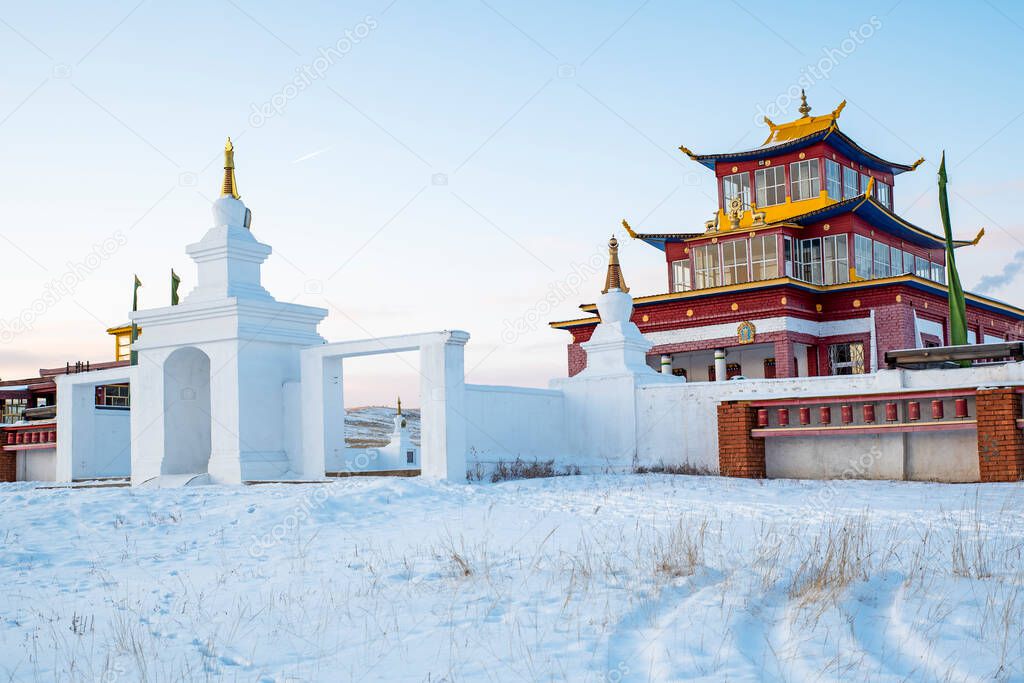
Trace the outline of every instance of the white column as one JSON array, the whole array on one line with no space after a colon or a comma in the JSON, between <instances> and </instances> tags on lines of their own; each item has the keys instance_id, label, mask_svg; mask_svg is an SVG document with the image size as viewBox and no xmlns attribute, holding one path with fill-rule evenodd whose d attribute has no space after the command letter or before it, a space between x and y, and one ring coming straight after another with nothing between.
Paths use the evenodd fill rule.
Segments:
<instances>
[{"instance_id":1,"label":"white column","mask_svg":"<svg viewBox=\"0 0 1024 683\"><path fill-rule=\"evenodd\" d=\"M301 451L302 475L308 477L323 476L327 457L339 449L344 449L344 407L342 362L339 357L325 357L314 348L301 354Z\"/></svg>"},{"instance_id":2,"label":"white column","mask_svg":"<svg viewBox=\"0 0 1024 683\"><path fill-rule=\"evenodd\" d=\"M727 378L727 374L726 351L723 349L716 349L714 353L714 362L716 381L725 381Z\"/></svg>"},{"instance_id":3,"label":"white column","mask_svg":"<svg viewBox=\"0 0 1024 683\"><path fill-rule=\"evenodd\" d=\"M672 375L672 356L668 354L663 354L661 357L661 374L666 375Z\"/></svg>"},{"instance_id":4,"label":"white column","mask_svg":"<svg viewBox=\"0 0 1024 683\"><path fill-rule=\"evenodd\" d=\"M469 338L469 334L461 331L447 331L438 340L424 344L420 349L421 395L421 468L422 476L457 482L466 481L466 435L465 410L464 347Z\"/></svg>"}]
</instances>

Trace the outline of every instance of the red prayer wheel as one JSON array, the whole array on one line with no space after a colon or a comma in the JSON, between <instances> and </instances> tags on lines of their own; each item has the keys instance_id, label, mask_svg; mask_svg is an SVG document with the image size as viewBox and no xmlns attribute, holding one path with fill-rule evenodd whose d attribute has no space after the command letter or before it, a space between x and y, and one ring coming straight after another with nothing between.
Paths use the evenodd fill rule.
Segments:
<instances>
[{"instance_id":1,"label":"red prayer wheel","mask_svg":"<svg viewBox=\"0 0 1024 683\"><path fill-rule=\"evenodd\" d=\"M853 413L852 406L845 404L841 405L841 419L843 424L847 425L853 423Z\"/></svg>"},{"instance_id":2,"label":"red prayer wheel","mask_svg":"<svg viewBox=\"0 0 1024 683\"><path fill-rule=\"evenodd\" d=\"M809 425L811 420L811 412L809 407L801 407L799 410L799 420L801 425Z\"/></svg>"},{"instance_id":3,"label":"red prayer wheel","mask_svg":"<svg viewBox=\"0 0 1024 683\"><path fill-rule=\"evenodd\" d=\"M33 432L31 435L32 439L32 443L39 443L40 441L40 436L41 436L40 432Z\"/></svg>"},{"instance_id":4,"label":"red prayer wheel","mask_svg":"<svg viewBox=\"0 0 1024 683\"><path fill-rule=\"evenodd\" d=\"M767 427L769 423L769 415L767 409L762 408L757 410L757 427L762 428Z\"/></svg>"},{"instance_id":5,"label":"red prayer wheel","mask_svg":"<svg viewBox=\"0 0 1024 683\"><path fill-rule=\"evenodd\" d=\"M832 420L831 415L831 408L828 406L821 406L819 409L819 421L821 425L830 425Z\"/></svg>"},{"instance_id":6,"label":"red prayer wheel","mask_svg":"<svg viewBox=\"0 0 1024 683\"><path fill-rule=\"evenodd\" d=\"M778 423L780 427L785 427L789 426L789 408L779 408L778 411Z\"/></svg>"},{"instance_id":7,"label":"red prayer wheel","mask_svg":"<svg viewBox=\"0 0 1024 683\"><path fill-rule=\"evenodd\" d=\"M862 407L863 422L869 424L875 422L875 408L874 404L864 404Z\"/></svg>"},{"instance_id":8,"label":"red prayer wheel","mask_svg":"<svg viewBox=\"0 0 1024 683\"><path fill-rule=\"evenodd\" d=\"M936 420L940 420L944 418L944 410L943 401L940 399L935 399L931 403L932 418Z\"/></svg>"},{"instance_id":9,"label":"red prayer wheel","mask_svg":"<svg viewBox=\"0 0 1024 683\"><path fill-rule=\"evenodd\" d=\"M955 401L955 413L957 418L964 419L969 417L968 403L966 398L957 398Z\"/></svg>"},{"instance_id":10,"label":"red prayer wheel","mask_svg":"<svg viewBox=\"0 0 1024 683\"><path fill-rule=\"evenodd\" d=\"M9 444L14 444L16 441L16 436L14 432L8 432L6 436L6 443Z\"/></svg>"},{"instance_id":11,"label":"red prayer wheel","mask_svg":"<svg viewBox=\"0 0 1024 683\"><path fill-rule=\"evenodd\" d=\"M921 415L920 408L920 403L917 401L910 401L907 405L908 421L915 421L919 420Z\"/></svg>"},{"instance_id":12,"label":"red prayer wheel","mask_svg":"<svg viewBox=\"0 0 1024 683\"><path fill-rule=\"evenodd\" d=\"M886 418L887 422L896 422L899 420L898 413L898 404L895 402L888 402L886 405Z\"/></svg>"}]
</instances>

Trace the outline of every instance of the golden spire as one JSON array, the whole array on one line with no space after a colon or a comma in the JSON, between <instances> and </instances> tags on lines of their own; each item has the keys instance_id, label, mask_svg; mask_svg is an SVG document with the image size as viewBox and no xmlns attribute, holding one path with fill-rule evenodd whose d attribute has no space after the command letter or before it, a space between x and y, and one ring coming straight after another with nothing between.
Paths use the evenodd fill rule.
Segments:
<instances>
[{"instance_id":1,"label":"golden spire","mask_svg":"<svg viewBox=\"0 0 1024 683\"><path fill-rule=\"evenodd\" d=\"M605 288L601 291L604 294L613 289L628 293L629 289L625 283L618 257L618 243L613 234L609 242L609 263L606 277Z\"/></svg>"},{"instance_id":2,"label":"golden spire","mask_svg":"<svg viewBox=\"0 0 1024 683\"><path fill-rule=\"evenodd\" d=\"M234 150L230 137L228 136L224 152L225 156L224 169L224 175L221 196L224 197L230 196L236 199L240 199L235 178L233 154Z\"/></svg>"},{"instance_id":3,"label":"golden spire","mask_svg":"<svg viewBox=\"0 0 1024 683\"><path fill-rule=\"evenodd\" d=\"M397 401L397 415L400 416L402 415L402 406L400 396L398 396Z\"/></svg>"},{"instance_id":4,"label":"golden spire","mask_svg":"<svg viewBox=\"0 0 1024 683\"><path fill-rule=\"evenodd\" d=\"M812 107L808 106L806 95L804 89L801 89L801 104L798 110L801 114L803 118L808 118Z\"/></svg>"}]
</instances>

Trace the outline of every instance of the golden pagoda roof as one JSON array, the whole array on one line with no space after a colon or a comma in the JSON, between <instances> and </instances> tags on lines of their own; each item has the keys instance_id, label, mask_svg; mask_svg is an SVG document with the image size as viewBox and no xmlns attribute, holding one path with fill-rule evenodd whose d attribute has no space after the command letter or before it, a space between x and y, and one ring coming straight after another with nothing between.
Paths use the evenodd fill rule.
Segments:
<instances>
[{"instance_id":1,"label":"golden pagoda roof","mask_svg":"<svg viewBox=\"0 0 1024 683\"><path fill-rule=\"evenodd\" d=\"M846 105L845 99L831 112L827 114L813 117L809 115L810 107L806 105L806 99L802 91L802 99L804 103L800 109L806 108L806 112L801 117L787 123L775 124L765 115L764 120L765 124L769 126L770 131L768 136L761 146L766 147L799 139L830 129L834 126Z\"/></svg>"},{"instance_id":2,"label":"golden pagoda roof","mask_svg":"<svg viewBox=\"0 0 1024 683\"><path fill-rule=\"evenodd\" d=\"M811 107L806 103L806 97L802 95L801 116L792 121L778 124L767 117L763 117L770 130L763 144L751 150L710 154L696 154L684 145L678 148L690 158L700 163L711 170L715 170L717 163L747 161L770 157L785 151L794 151L827 140L829 144L852 161L876 170L895 174L915 170L925 159L919 159L912 164L903 164L886 160L864 149L840 130L837 122L846 104L845 100L829 113L819 116L810 116Z\"/></svg>"}]
</instances>

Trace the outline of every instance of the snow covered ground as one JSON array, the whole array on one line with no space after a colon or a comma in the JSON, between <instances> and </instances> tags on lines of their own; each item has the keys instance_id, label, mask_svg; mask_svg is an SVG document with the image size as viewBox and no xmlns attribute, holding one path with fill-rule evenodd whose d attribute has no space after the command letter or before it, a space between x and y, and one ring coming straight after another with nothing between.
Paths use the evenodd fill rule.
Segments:
<instances>
[{"instance_id":1,"label":"snow covered ground","mask_svg":"<svg viewBox=\"0 0 1024 683\"><path fill-rule=\"evenodd\" d=\"M27 484L0 485L0 680L459 681L803 681L1024 680L1024 574L1024 486L866 482L749 481L670 475L608 475L467 485L439 484L416 479L355 478L324 485L271 485L234 488L43 490Z\"/></svg>"}]
</instances>

